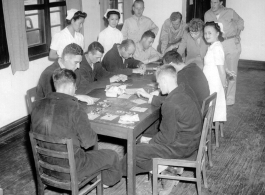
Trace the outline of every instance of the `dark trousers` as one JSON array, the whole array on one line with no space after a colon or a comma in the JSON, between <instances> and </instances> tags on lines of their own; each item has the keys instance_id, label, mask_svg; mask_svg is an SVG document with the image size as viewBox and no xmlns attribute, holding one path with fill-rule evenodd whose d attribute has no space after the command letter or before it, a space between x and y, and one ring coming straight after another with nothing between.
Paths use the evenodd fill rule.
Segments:
<instances>
[{"instance_id":1,"label":"dark trousers","mask_svg":"<svg viewBox=\"0 0 265 195\"><path fill-rule=\"evenodd\" d=\"M81 154L77 157L78 159L78 166L77 164L78 176L79 180L81 180L87 176L89 176L97 172L102 171L103 178L102 179L104 184L108 186L111 186L115 184L120 181L121 177L122 177L121 166L118 155L115 151L107 149L104 149L100 150L96 150L88 151L84 153L78 153Z\"/></svg>"},{"instance_id":2,"label":"dark trousers","mask_svg":"<svg viewBox=\"0 0 265 195\"><path fill-rule=\"evenodd\" d=\"M173 152L171 147L166 145L154 144L147 144L141 143L136 145L136 174L148 172L152 170L152 158L163 158L168 159L177 157L175 156L177 155ZM122 161L122 168L123 176L126 176L127 174L127 156L126 154Z\"/></svg>"}]
</instances>

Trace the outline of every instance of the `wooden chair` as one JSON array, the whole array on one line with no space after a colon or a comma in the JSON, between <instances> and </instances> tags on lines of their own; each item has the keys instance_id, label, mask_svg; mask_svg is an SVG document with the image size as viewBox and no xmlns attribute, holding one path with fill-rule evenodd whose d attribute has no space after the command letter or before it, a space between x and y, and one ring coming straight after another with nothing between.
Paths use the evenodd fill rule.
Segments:
<instances>
[{"instance_id":1,"label":"wooden chair","mask_svg":"<svg viewBox=\"0 0 265 195\"><path fill-rule=\"evenodd\" d=\"M36 101L37 97L36 92L36 87L35 87L33 88L32 88L27 91L26 98L26 102L28 109L28 110L29 115L32 111L33 107L33 102Z\"/></svg>"},{"instance_id":2,"label":"wooden chair","mask_svg":"<svg viewBox=\"0 0 265 195\"><path fill-rule=\"evenodd\" d=\"M208 110L208 109L210 105L211 104L213 111L212 110L212 115L214 115L215 108L216 102L217 94L216 92L206 98L203 102L202 106L201 111L203 118L203 120L206 115ZM213 126L211 125L209 125L209 129L207 142L207 146L208 150L207 151L208 155L209 163L211 167L213 166L212 159L212 145L211 136L212 138L211 132ZM215 129L215 130L216 138L216 142L218 142L218 134L218 129ZM212 119L213 121L213 116L211 116L211 121L209 121L209 124L213 124Z\"/></svg>"},{"instance_id":3,"label":"wooden chair","mask_svg":"<svg viewBox=\"0 0 265 195\"><path fill-rule=\"evenodd\" d=\"M103 186L101 177L101 172L94 174L89 177L85 178L82 182L78 182L74 154L72 139L61 139L53 137L49 137L42 135L30 132L30 139L34 158L38 184L38 195L44 195L44 191L45 187L50 186L61 189L71 191L73 195L85 195L96 187L97 187L97 195L103 195ZM43 156L50 158L56 158L69 163L69 167L51 164L43 158L40 157ZM51 150L45 147L40 146L40 142L59 146L61 147L63 146L67 149L64 151ZM70 177L68 180L64 178L60 179L54 177L47 173L55 172L65 174ZM92 180L96 178L98 179L91 185L86 185Z\"/></svg>"},{"instance_id":4,"label":"wooden chair","mask_svg":"<svg viewBox=\"0 0 265 195\"><path fill-rule=\"evenodd\" d=\"M201 136L199 148L197 156L195 160L179 159L169 159L153 158L153 195L157 195L157 182L158 178L170 179L181 180L196 182L197 184L198 194L201 195L201 172L203 175L203 179L205 188L208 188L206 175L205 162L205 157L207 149L206 142L209 126L211 126L211 123L210 123L212 115L213 110L214 106L211 106L208 110L208 111L205 117ZM172 176L160 174L158 174L158 166L161 165L173 166L182 167L187 167L194 168L196 169L196 173L195 177L176 176Z\"/></svg>"}]
</instances>

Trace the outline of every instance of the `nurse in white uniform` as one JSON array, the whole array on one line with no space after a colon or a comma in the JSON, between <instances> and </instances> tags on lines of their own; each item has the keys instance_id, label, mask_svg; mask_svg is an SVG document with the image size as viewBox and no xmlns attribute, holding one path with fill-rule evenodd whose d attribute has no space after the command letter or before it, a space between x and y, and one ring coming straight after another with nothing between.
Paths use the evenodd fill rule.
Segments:
<instances>
[{"instance_id":1,"label":"nurse in white uniform","mask_svg":"<svg viewBox=\"0 0 265 195\"><path fill-rule=\"evenodd\" d=\"M79 11L75 9L72 9L67 11L67 15L66 19L67 27L66 27L61 31L53 36L50 48L49 58L53 60L55 60L61 57L62 52L66 45L73 43L74 43L78 44L84 51L84 37L80 32L83 26L84 21L87 16L88 15L84 12Z\"/></svg>"},{"instance_id":2,"label":"nurse in white uniform","mask_svg":"<svg viewBox=\"0 0 265 195\"><path fill-rule=\"evenodd\" d=\"M116 28L119 22L120 17L120 13L119 10L115 9L108 9L105 14L104 16L108 21L108 27L99 33L98 41L104 48L104 54L106 54L113 46L116 43L120 44L123 40L123 36L121 32L121 31Z\"/></svg>"}]
</instances>

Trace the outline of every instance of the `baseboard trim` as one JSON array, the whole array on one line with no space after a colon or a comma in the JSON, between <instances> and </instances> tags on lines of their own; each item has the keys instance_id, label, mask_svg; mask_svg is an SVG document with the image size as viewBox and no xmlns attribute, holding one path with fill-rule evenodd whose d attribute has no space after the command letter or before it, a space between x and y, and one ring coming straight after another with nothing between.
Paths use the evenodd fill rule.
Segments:
<instances>
[{"instance_id":1,"label":"baseboard trim","mask_svg":"<svg viewBox=\"0 0 265 195\"><path fill-rule=\"evenodd\" d=\"M30 122L30 116L28 115L13 122L1 128L0 129L0 142L2 142L16 135L21 133L25 133L28 129Z\"/></svg>"},{"instance_id":2,"label":"baseboard trim","mask_svg":"<svg viewBox=\"0 0 265 195\"><path fill-rule=\"evenodd\" d=\"M239 65L239 68L251 69L260 70L265 70L265 61L261 61L249 60L240 59L239 62L238 67Z\"/></svg>"}]
</instances>

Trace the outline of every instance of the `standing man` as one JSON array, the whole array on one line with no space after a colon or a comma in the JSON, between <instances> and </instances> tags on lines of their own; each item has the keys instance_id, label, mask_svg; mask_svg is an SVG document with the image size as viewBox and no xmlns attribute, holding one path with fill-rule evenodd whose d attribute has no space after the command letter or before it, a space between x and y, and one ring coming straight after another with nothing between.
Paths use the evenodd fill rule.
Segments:
<instances>
[{"instance_id":1,"label":"standing man","mask_svg":"<svg viewBox=\"0 0 265 195\"><path fill-rule=\"evenodd\" d=\"M163 55L166 51L166 49L170 47L170 48L168 51L174 48L177 48L181 40L185 30L185 25L182 20L182 14L179 12L173 12L170 17L164 23L162 27L160 38L161 52Z\"/></svg>"},{"instance_id":2,"label":"standing man","mask_svg":"<svg viewBox=\"0 0 265 195\"><path fill-rule=\"evenodd\" d=\"M244 28L244 21L233 9L224 7L222 0L211 0L211 9L206 12L204 18L205 22L213 21L218 22L223 24L223 34L224 40L222 43L224 49L225 55L225 65L227 70L233 74L237 75L237 70L239 57L241 52L240 35L241 32ZM236 83L236 79L230 81L227 92L227 105L232 105L235 103Z\"/></svg>"},{"instance_id":3,"label":"standing man","mask_svg":"<svg viewBox=\"0 0 265 195\"><path fill-rule=\"evenodd\" d=\"M134 15L129 18L125 20L122 30L122 32L124 40L126 39L130 39L134 41L135 43L139 42L144 32L148 31L149 30L153 31L155 34L156 35L157 34L159 29L151 19L147 17L142 15L144 10L144 1L142 0L135 0L133 5L133 9Z\"/></svg>"},{"instance_id":4,"label":"standing man","mask_svg":"<svg viewBox=\"0 0 265 195\"><path fill-rule=\"evenodd\" d=\"M156 50L152 47L155 37L155 35L151 30L147 31L143 34L140 42L136 43L136 50L133 56L135 59L140 61L144 63L145 64L159 60L161 58L161 54Z\"/></svg>"}]
</instances>

